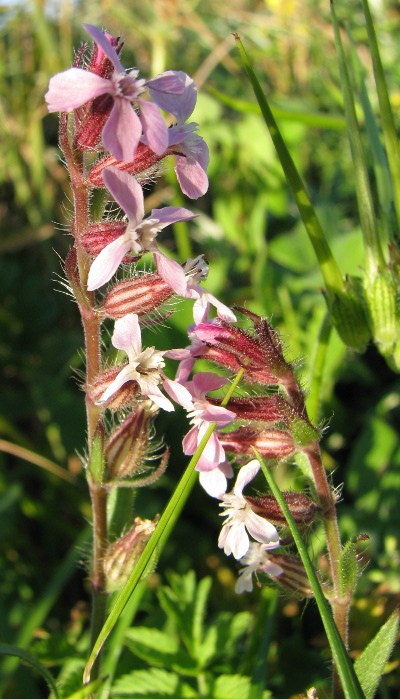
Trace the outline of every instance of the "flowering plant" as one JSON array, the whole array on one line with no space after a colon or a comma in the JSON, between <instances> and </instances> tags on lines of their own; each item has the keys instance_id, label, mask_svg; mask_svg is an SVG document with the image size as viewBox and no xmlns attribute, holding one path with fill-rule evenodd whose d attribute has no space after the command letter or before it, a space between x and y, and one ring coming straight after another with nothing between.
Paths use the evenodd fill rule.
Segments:
<instances>
[{"instance_id":1,"label":"flowering plant","mask_svg":"<svg viewBox=\"0 0 400 699\"><path fill-rule=\"evenodd\" d=\"M241 564L235 587L237 593L252 592L254 582L267 582L303 598L315 596L334 656L333 696L362 697L365 683L362 669L355 673L346 653L348 618L353 592L360 572L357 542L341 543L336 516L337 492L326 475L319 446L321 429L310 419L302 386L284 352L280 338L267 320L242 307L231 309L203 286L209 269L202 254L182 264L163 253L163 229L178 222L193 223L199 214L182 207L166 206L145 214L144 187L156 177L166 158L175 158L175 172L183 194L194 200L207 191L208 148L193 123L186 123L194 110L197 93L193 80L181 71L167 71L149 81L139 77L139 70L126 71L120 60L121 41L91 25L83 25L94 43L88 60L81 50L73 67L51 78L46 98L49 111L60 111L60 142L69 174L73 196L72 245L64 262L68 284L79 309L85 337L86 376L84 382L88 443L83 462L92 504L93 546L88 568L92 594L92 630L84 683L96 692L101 681L101 650L141 578L152 566L199 472L199 481L214 503L219 500L224 520L217 546ZM173 412L184 407L191 425L182 443L183 454L193 457L165 512L150 519L132 516L131 505L119 527L113 526L119 495L153 483L168 467L169 449L154 444L154 424L159 411ZM189 346L164 350L147 343L146 335L178 311L177 298L193 300L193 323L188 330ZM332 259L326 276L328 309L341 336L360 348L342 318L356 300L343 285ZM324 528L327 546L327 570L315 574L300 534L317 521ZM303 467L303 490L280 492L270 473L271 467L286 465L290 458ZM396 364L397 338L377 333L377 344L388 361ZM273 493L243 492L263 472ZM165 360L178 360L175 378L171 378ZM391 270L384 260L386 282L392 285ZM376 329L371 305L368 332ZM120 591L113 604L107 605L113 591ZM114 218L115 203L122 210ZM228 482L238 472L232 489ZM368 301L370 287L363 289ZM386 643L387 658L392 644ZM321 255L321 239L316 247Z\"/></svg>"}]
</instances>

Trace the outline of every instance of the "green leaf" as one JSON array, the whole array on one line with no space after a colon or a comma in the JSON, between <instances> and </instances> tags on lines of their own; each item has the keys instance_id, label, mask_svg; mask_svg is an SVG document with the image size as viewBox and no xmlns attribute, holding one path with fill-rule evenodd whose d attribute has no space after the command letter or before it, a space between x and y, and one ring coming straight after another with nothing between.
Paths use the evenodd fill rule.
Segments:
<instances>
[{"instance_id":1,"label":"green leaf","mask_svg":"<svg viewBox=\"0 0 400 699\"><path fill-rule=\"evenodd\" d=\"M354 593L359 575L359 566L357 558L357 549L355 543L349 540L344 547L340 557L339 569L340 571L340 591L342 596L346 596L347 593L350 597Z\"/></svg>"},{"instance_id":2,"label":"green leaf","mask_svg":"<svg viewBox=\"0 0 400 699\"><path fill-rule=\"evenodd\" d=\"M212 695L213 699L248 699L251 686L251 681L249 677L238 675L221 675L216 679ZM268 690L262 693L262 699L268 699L273 696Z\"/></svg>"},{"instance_id":3,"label":"green leaf","mask_svg":"<svg viewBox=\"0 0 400 699\"><path fill-rule=\"evenodd\" d=\"M192 658L186 653L179 650L179 645L178 640L173 634L160 631L158 629L145 627L135 627L128 630L126 636L126 645L132 653L151 664L170 669L183 674L187 674L191 676L198 674L198 665L196 658Z\"/></svg>"},{"instance_id":4,"label":"green leaf","mask_svg":"<svg viewBox=\"0 0 400 699\"><path fill-rule=\"evenodd\" d=\"M365 695L366 699L373 699L385 666L392 652L397 636L399 627L400 615L399 609L397 608L378 632L374 638L355 661L354 667Z\"/></svg>"},{"instance_id":5,"label":"green leaf","mask_svg":"<svg viewBox=\"0 0 400 699\"><path fill-rule=\"evenodd\" d=\"M212 582L210 577L204 577L198 584L194 601L192 632L194 651L196 655L201 654L202 652L202 646L204 631L204 626L206 607L207 602L211 587Z\"/></svg>"},{"instance_id":6,"label":"green leaf","mask_svg":"<svg viewBox=\"0 0 400 699\"><path fill-rule=\"evenodd\" d=\"M113 689L113 699L118 699L121 697L129 697L129 699L137 699L144 696L148 699L162 699L166 697L173 697L176 699L196 699L198 695L197 691L193 690L187 683L182 682L176 674L170 673L160 669L152 669L146 670L139 670L123 676L115 682Z\"/></svg>"},{"instance_id":7,"label":"green leaf","mask_svg":"<svg viewBox=\"0 0 400 699\"><path fill-rule=\"evenodd\" d=\"M100 677L67 697L63 699L86 699L94 695L94 692L102 686L107 681L107 677Z\"/></svg>"},{"instance_id":8,"label":"green leaf","mask_svg":"<svg viewBox=\"0 0 400 699\"><path fill-rule=\"evenodd\" d=\"M19 658L22 661L35 668L45 679L50 689L54 694L57 699L59 699L60 696L54 679L47 669L37 660L37 658L27 651L12 645L0 643L0 654Z\"/></svg>"}]
</instances>

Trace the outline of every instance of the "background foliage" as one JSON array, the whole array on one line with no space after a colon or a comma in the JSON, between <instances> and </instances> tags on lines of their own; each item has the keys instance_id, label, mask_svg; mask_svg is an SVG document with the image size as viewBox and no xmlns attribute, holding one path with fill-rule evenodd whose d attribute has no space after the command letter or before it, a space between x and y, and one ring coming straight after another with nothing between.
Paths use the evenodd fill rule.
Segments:
<instances>
[{"instance_id":1,"label":"background foliage","mask_svg":"<svg viewBox=\"0 0 400 699\"><path fill-rule=\"evenodd\" d=\"M211 150L210 191L195 206L200 213L195 238L189 241L182 223L162 239L166 248L177 248L180 258L202 251L210 262L209 288L227 303L238 303L269 317L282 334L289 357L296 360L304 387L310 386L314 347L325 309L318 266L234 48L231 32L238 31L252 58L298 168L302 172L342 270L356 274L362 263L362 246L329 7L320 0L282 2L239 0L217 4L209 0L157 0L152 3L79 2L34 0L28 4L3 4L0 9L0 113L2 128L0 143L0 270L2 301L0 312L0 362L1 372L0 439L19 445L68 469L70 483L22 458L0 451L0 640L32 650L53 669L70 657L70 692L81 669L88 604L84 566L89 506L79 458L84 442L84 406L79 384L83 368L81 329L75 307L63 292L62 260L68 248L69 188L57 146L57 117L46 113L43 97L50 76L72 64L74 46L84 39L81 22L94 23L125 39L124 65L139 66L142 74L151 76L168 68L184 70L194 77L201 91L195 117ZM349 353L336 335L332 333L321 391L319 419L325 423L324 457L335 485L344 484L339 512L342 533L352 538L363 532L371 537L353 612L351 645L355 653L365 645L399 601L399 578L399 381L372 346L362 356ZM236 623L227 652L217 642L197 673L211 672L209 696L233 696L228 677L240 670L246 677L253 673L255 641L263 636L256 619L270 620L268 687L276 699L299 696L312 684L323 689L328 674L326 648L315 608L259 590L239 598L234 595L235 566L217 550L218 507L196 488L180 523L149 582L138 624L172 633L187 661L196 658L182 618L173 619L167 601L181 585L181 600L195 581L190 577L171 579L169 571L211 578L205 624L208 629ZM166 413L156 423L173 451L168 473L138 500L137 509L145 517L161 511L184 466L179 436L186 428ZM396 2L374 2L377 31L394 108L399 105L399 12ZM2 696L13 698L46 696L40 676L8 659L3 662ZM372 81L360 4L352 0L339 6L341 19L349 19L369 88ZM134 631L120 660L119 675L153 666L155 686L161 681L154 651L133 646ZM183 346L190 313L183 303L168 327L157 328L158 347ZM147 208L183 202L168 168L154 191L148 191ZM379 697L397 696L399 665L398 655L391 663ZM194 677L177 659L170 666L177 676ZM312 545L315 558L322 544L316 531ZM283 485L295 476L295 469L279 476ZM117 696L124 696L124 679L119 679Z\"/></svg>"}]
</instances>

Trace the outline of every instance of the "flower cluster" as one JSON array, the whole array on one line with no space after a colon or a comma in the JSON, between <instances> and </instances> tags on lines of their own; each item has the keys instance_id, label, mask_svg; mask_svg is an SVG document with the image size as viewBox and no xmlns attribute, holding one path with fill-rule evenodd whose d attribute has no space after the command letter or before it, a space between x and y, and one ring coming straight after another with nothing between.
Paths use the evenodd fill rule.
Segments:
<instances>
[{"instance_id":1,"label":"flower cluster","mask_svg":"<svg viewBox=\"0 0 400 699\"><path fill-rule=\"evenodd\" d=\"M140 78L138 69L126 70L120 61L121 41L91 25L83 25L95 44L86 65L81 51L73 67L51 78L46 98L49 111L61 111L61 143L70 172L76 210L72 228L75 243L66 260L66 271L81 312L88 347L87 406L92 435L104 435L104 462L100 484L101 488L134 487L152 482L167 467L168 451L161 456L159 468L150 466L158 450L153 445L153 419L158 410L174 411L176 403L187 411L191 426L183 441L183 452L190 456L196 452L212 424L215 428L196 464L201 485L213 497L219 499L225 519L219 539L219 547L245 564L237 585L238 592L251 589L251 575L261 570L276 578L285 578L285 553L280 554L280 563L274 562L270 551L281 545L276 503L244 496L243 489L257 474L261 465L252 458L254 446L267 459L276 463L317 442L318 434L307 418L303 398L291 366L284 358L279 339L266 320L244 310L240 310L254 326L252 332L238 327L236 314L202 286L209 271L202 254L183 265L163 254L158 239L165 227L181 221L192 222L197 215L186 208L169 206L153 210L145 217L143 185L157 173L164 158L174 156L176 176L184 194L195 200L207 191L208 148L197 132L197 123L187 123L195 107L198 92L192 79L182 71L167 71L152 79ZM174 311L164 305L173 296L193 300L193 324L188 331L190 345L182 349L159 350L154 346L143 346L141 330L165 319ZM155 525L137 520L129 532L108 546L104 570L114 585L126 560L135 559ZM228 383L226 376L210 371L194 372L197 358L205 359L232 373L243 369L245 385L257 387L257 394L244 398L233 397L225 406L213 394ZM107 207L100 216L89 215L91 194L95 188L103 189L105 202L116 202L123 214L112 220ZM101 349L101 326L104 321L115 321L110 343L118 353L113 363ZM164 371L166 357L179 361L174 381ZM313 511L312 503L295 500L300 522L306 519L305 511ZM150 252L155 270L139 270L136 262ZM235 462L241 466L233 491L226 493ZM106 417L106 410L114 412L112 421Z\"/></svg>"}]
</instances>

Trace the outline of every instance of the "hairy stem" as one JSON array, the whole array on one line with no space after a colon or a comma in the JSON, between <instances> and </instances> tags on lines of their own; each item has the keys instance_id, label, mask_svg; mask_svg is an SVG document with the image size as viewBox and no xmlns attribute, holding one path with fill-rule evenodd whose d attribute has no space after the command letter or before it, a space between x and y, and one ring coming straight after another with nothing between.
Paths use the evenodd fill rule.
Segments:
<instances>
[{"instance_id":1,"label":"hairy stem","mask_svg":"<svg viewBox=\"0 0 400 699\"><path fill-rule=\"evenodd\" d=\"M76 257L79 287L77 300L82 322L84 335L86 364L86 387L91 386L101 367L101 322L94 308L95 304L94 294L87 291L87 280L90 263L89 257L82 245L82 238L90 222L90 190L85 179L85 164L83 152L72 148L68 114L62 114L60 121L60 145L63 151L70 176L74 208L74 215L71 227L71 231L75 241ZM106 603L105 576L103 568L103 557L108 538L107 529L107 494L102 485L88 478L88 483L92 506L93 520L93 534L91 580L92 588L91 649L104 622L106 611ZM86 405L88 444L87 451L90 460L93 441L101 415L101 409L95 405L90 396L90 392L86 391ZM99 658L94 671L94 679L99 675Z\"/></svg>"}]
</instances>

